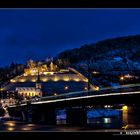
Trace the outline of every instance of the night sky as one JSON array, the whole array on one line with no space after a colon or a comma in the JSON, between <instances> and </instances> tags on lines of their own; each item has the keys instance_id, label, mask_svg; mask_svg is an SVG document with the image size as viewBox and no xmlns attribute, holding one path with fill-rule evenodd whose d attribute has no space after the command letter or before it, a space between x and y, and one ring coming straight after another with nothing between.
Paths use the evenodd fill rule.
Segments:
<instances>
[{"instance_id":1,"label":"night sky","mask_svg":"<svg viewBox=\"0 0 140 140\"><path fill-rule=\"evenodd\" d=\"M47 56L55 56L60 52L67 49L77 48L84 44L93 43L97 42L97 41L120 36L140 34L140 9L79 9L0 9L0 66L4 66L9 64L13 61L16 63L24 63L28 59L32 59L39 60L47 58Z\"/></svg>"}]
</instances>

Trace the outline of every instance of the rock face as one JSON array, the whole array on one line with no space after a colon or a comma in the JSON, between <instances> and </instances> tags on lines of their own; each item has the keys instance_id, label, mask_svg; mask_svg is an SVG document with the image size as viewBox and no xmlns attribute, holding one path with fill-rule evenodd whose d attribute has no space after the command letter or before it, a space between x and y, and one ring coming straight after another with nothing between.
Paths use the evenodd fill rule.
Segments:
<instances>
[{"instance_id":1,"label":"rock face","mask_svg":"<svg viewBox=\"0 0 140 140\"><path fill-rule=\"evenodd\" d=\"M89 62L91 67L99 71L105 72L124 71L139 71L140 69L140 35L136 35L134 36L129 36L116 38L112 39L108 39L103 41L98 42L95 44L84 45L79 48L65 51L59 54L58 54L57 58L61 59L65 59L71 63L69 64L76 66L80 66L88 63Z\"/></svg>"}]
</instances>

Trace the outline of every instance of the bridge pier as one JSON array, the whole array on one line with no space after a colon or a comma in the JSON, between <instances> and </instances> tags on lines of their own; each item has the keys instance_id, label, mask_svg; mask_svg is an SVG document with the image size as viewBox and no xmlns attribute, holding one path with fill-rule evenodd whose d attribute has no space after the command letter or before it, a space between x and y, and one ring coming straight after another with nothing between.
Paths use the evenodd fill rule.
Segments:
<instances>
[{"instance_id":1,"label":"bridge pier","mask_svg":"<svg viewBox=\"0 0 140 140\"><path fill-rule=\"evenodd\" d=\"M19 107L8 108L8 110L9 116L17 118L20 118L20 120L25 121L29 120L28 119L27 113L28 115L27 110L27 108L25 107L21 108L23 107L17 106Z\"/></svg>"},{"instance_id":2,"label":"bridge pier","mask_svg":"<svg viewBox=\"0 0 140 140\"><path fill-rule=\"evenodd\" d=\"M43 109L38 108L36 109L34 109L32 115L32 122L35 123L41 123L51 125L55 125L56 123L56 113L54 108L41 108Z\"/></svg>"},{"instance_id":3,"label":"bridge pier","mask_svg":"<svg viewBox=\"0 0 140 140\"><path fill-rule=\"evenodd\" d=\"M23 111L21 111L22 121L28 121L27 112Z\"/></svg>"},{"instance_id":4,"label":"bridge pier","mask_svg":"<svg viewBox=\"0 0 140 140\"><path fill-rule=\"evenodd\" d=\"M123 123L124 125L127 124L125 125L129 124L127 125L136 124L140 124L140 105L134 105L136 106L130 105L132 106L128 106L128 110L122 110Z\"/></svg>"},{"instance_id":5,"label":"bridge pier","mask_svg":"<svg viewBox=\"0 0 140 140\"><path fill-rule=\"evenodd\" d=\"M66 123L70 125L75 125L82 126L87 124L87 112L85 108L69 108L67 109L66 110Z\"/></svg>"}]
</instances>

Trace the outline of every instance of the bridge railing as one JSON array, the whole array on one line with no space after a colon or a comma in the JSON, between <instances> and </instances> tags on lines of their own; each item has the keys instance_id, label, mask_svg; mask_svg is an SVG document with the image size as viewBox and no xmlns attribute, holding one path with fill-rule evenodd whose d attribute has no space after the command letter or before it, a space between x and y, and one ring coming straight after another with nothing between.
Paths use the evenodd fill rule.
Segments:
<instances>
[{"instance_id":1,"label":"bridge railing","mask_svg":"<svg viewBox=\"0 0 140 140\"><path fill-rule=\"evenodd\" d=\"M87 95L87 91L81 91L77 92L72 92L58 95L54 96L56 95L45 97L39 98L41 99L37 101L46 101L60 99L64 99L74 97L86 96Z\"/></svg>"},{"instance_id":2,"label":"bridge railing","mask_svg":"<svg viewBox=\"0 0 140 140\"><path fill-rule=\"evenodd\" d=\"M64 99L64 100L69 98L80 97L94 95L106 94L126 92L131 92L135 90L136 92L136 90L140 90L140 84L132 84L134 85L130 84L132 85L127 85L117 86L113 88L105 88L101 89L98 91L91 90L87 91L81 91L73 92L62 94L50 96L38 98L37 100L28 100L24 101L26 100L20 102L20 104L27 104L28 101L31 101L31 103L35 102L46 101L50 101L55 100Z\"/></svg>"},{"instance_id":3,"label":"bridge railing","mask_svg":"<svg viewBox=\"0 0 140 140\"><path fill-rule=\"evenodd\" d=\"M88 96L93 95L105 94L112 93L116 93L121 92L119 93L124 92L130 92L136 90L140 90L140 84L134 84L132 85L125 85L113 88L105 88L98 91L91 90L89 91L84 91L72 92L58 95L54 96L43 97L38 101L47 101L51 100L64 99L76 97Z\"/></svg>"}]
</instances>

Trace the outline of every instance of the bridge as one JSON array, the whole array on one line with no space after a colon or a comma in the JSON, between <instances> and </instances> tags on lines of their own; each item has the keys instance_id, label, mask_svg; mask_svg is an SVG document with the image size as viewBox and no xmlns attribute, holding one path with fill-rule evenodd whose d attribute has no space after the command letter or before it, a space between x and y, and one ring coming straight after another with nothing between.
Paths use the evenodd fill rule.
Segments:
<instances>
[{"instance_id":1,"label":"bridge","mask_svg":"<svg viewBox=\"0 0 140 140\"><path fill-rule=\"evenodd\" d=\"M140 84L133 84L129 85L117 86L113 88L110 87L101 89L98 91L91 90L87 91L72 92L64 94L45 97L40 98L35 100L26 101L22 101L21 104L17 105L10 105L8 109L11 116L17 116L21 117L25 121L40 122L44 122L48 124L55 124L56 122L56 117L55 110L58 109L63 108L61 109L66 108L67 120L68 124L85 124L86 120L86 106L102 105L121 104L133 105L134 104L139 104L139 100L137 100L140 96Z\"/></svg>"}]
</instances>

